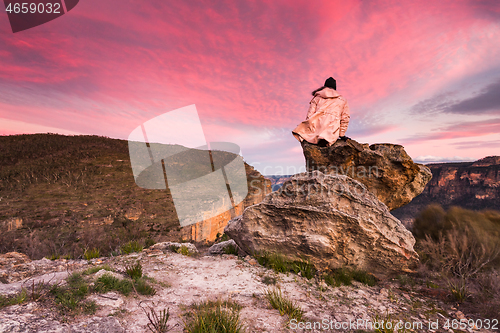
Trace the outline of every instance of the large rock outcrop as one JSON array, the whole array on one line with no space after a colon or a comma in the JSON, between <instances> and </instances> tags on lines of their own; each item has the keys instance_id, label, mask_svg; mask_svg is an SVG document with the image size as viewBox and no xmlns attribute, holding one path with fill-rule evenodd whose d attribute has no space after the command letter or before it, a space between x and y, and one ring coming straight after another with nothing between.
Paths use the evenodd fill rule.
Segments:
<instances>
[{"instance_id":1,"label":"large rock outcrop","mask_svg":"<svg viewBox=\"0 0 500 333\"><path fill-rule=\"evenodd\" d=\"M489 156L474 162L450 163L446 163L430 164L426 165L431 171L433 176L432 180L428 183L423 192L409 204L392 212L397 217L404 223L410 226L418 213L431 203L437 203L441 205L446 209L452 206L457 206L469 209L478 210L491 209L500 210L500 156Z\"/></svg>"},{"instance_id":2,"label":"large rock outcrop","mask_svg":"<svg viewBox=\"0 0 500 333\"><path fill-rule=\"evenodd\" d=\"M397 219L392 216L386 206L361 183L346 176L325 174L315 171L292 176L279 190L270 194L260 203L247 208L242 215L231 220L224 230L245 252L256 253L261 251L278 252L294 260L306 257L319 271L345 266L367 270L381 278L403 271L411 270L418 261L418 256L413 247L415 240L412 235Z\"/></svg>"},{"instance_id":3,"label":"large rock outcrop","mask_svg":"<svg viewBox=\"0 0 500 333\"><path fill-rule=\"evenodd\" d=\"M426 166L414 163L401 145L391 144L362 144L350 139L346 141L339 140L330 147L321 147L303 141L302 146L306 162L306 167L308 171L318 170L328 174L346 175L361 182L384 203L392 210L405 205L422 192L425 186L430 180L432 176L431 172Z\"/></svg>"}]
</instances>

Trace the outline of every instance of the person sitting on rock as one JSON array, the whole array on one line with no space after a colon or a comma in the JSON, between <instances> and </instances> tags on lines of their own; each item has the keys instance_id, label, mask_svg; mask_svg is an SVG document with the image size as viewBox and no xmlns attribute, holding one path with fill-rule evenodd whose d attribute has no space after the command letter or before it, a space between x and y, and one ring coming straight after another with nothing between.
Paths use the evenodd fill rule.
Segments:
<instances>
[{"instance_id":1,"label":"person sitting on rock","mask_svg":"<svg viewBox=\"0 0 500 333\"><path fill-rule=\"evenodd\" d=\"M307 115L306 120L297 126L292 132L295 138L301 142L305 140L310 143L328 147L335 143L339 138L344 141L348 139L345 135L350 119L350 113L347 101L336 90L336 80L330 76L325 82L324 86L312 92L313 97L310 102L310 106Z\"/></svg>"}]
</instances>

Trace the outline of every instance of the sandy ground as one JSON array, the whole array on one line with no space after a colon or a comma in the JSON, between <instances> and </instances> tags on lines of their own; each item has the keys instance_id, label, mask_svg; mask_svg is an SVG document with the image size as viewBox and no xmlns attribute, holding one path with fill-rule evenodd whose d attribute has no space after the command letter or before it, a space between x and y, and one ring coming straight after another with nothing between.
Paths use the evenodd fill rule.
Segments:
<instances>
[{"instance_id":1,"label":"sandy ground","mask_svg":"<svg viewBox=\"0 0 500 333\"><path fill-rule=\"evenodd\" d=\"M344 332L365 329L366 321L372 321L376 316L385 317L387 313L402 318L419 332L451 332L443 327L446 321L460 318L462 314L450 305L433 298L424 296L417 289L402 291L397 282L382 282L371 288L354 281L353 286L330 287L313 279L309 280L293 274L279 274L260 266L254 259L247 257L243 259L231 255L190 257L175 253L146 250L138 254L94 260L92 265L108 264L120 274L126 266L140 260L145 275L155 279L156 296L144 296L133 293L126 297L114 291L103 295L93 294L88 297L95 300L99 308L94 316L79 316L62 323L56 310L43 308L43 304L31 303L6 307L0 311L0 332L150 332L147 328L148 320L143 308L153 307L158 311L168 307L170 314L169 324L174 328L169 332L183 332L184 324L182 315L190 304L210 299L230 299L243 305L240 316L248 332ZM277 310L271 308L262 293L269 287L262 282L263 275L276 277L279 285L286 295L297 303L304 311L304 324L317 322L322 324L321 328L314 330L302 330L288 324L288 316L281 316ZM21 282L0 285L0 293L12 292L20 287ZM68 272L39 275L38 280L52 277L54 281L64 279ZM429 322L439 321L439 329L429 329ZM471 328L462 332L473 332ZM359 326L352 326L355 321Z\"/></svg>"}]
</instances>

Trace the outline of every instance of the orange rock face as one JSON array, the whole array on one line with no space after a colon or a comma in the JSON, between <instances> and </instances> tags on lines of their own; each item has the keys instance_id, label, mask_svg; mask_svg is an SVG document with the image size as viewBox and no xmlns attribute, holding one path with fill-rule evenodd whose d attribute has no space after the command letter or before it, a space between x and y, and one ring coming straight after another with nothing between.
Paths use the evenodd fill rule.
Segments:
<instances>
[{"instance_id":1,"label":"orange rock face","mask_svg":"<svg viewBox=\"0 0 500 333\"><path fill-rule=\"evenodd\" d=\"M181 233L181 237L186 240L197 242L211 242L224 233L224 229L230 220L231 219L242 214L245 208L261 202L267 194L272 193L271 182L260 174L257 170L245 163L246 172L247 174L248 194L242 203L238 204L234 209L223 213L198 223L182 228Z\"/></svg>"},{"instance_id":2,"label":"orange rock face","mask_svg":"<svg viewBox=\"0 0 500 333\"><path fill-rule=\"evenodd\" d=\"M394 216L405 222L409 223L422 210L428 205L432 203L437 203L441 205L446 209L452 206L457 206L469 209L476 210L489 209L500 210L500 156L489 156L474 162L451 163L427 164L433 175L432 180L427 184L422 194L416 197L411 203L392 212Z\"/></svg>"}]
</instances>

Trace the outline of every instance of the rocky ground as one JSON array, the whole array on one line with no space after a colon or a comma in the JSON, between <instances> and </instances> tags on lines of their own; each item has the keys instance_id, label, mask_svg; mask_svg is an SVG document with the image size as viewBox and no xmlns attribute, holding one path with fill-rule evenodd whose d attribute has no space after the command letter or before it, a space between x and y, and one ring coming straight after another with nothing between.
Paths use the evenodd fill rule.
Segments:
<instances>
[{"instance_id":1,"label":"rocky ground","mask_svg":"<svg viewBox=\"0 0 500 333\"><path fill-rule=\"evenodd\" d=\"M152 296L144 296L133 292L127 297L115 291L103 294L91 293L87 298L95 301L98 307L94 314L73 316L62 313L50 302L25 302L21 304L7 306L0 309L0 332L148 332L148 319L144 310L151 306L159 311L167 307L170 312L169 324L174 328L170 332L184 332L184 314L190 304L210 299L229 299L243 305L240 316L248 332L334 331L339 332L358 331L374 332L364 327L366 321L383 320L389 316L393 319L401 319L408 325L413 325L416 332L462 332L444 328L445 323L467 318L464 314L451 304L443 301L435 290L422 285L397 280L383 281L372 287L354 281L352 286L331 287L314 278L310 280L291 273L287 274L278 273L260 266L254 258L229 255L212 256L201 253L194 256L188 256L173 252L158 244L141 252L109 258L94 259L90 261L60 259L52 261L45 259L32 261L20 255L0 259L0 274L3 273L5 283L0 284L0 295L10 295L18 293L23 286L28 289L35 282L63 283L69 273L107 264L115 270L115 275L124 279L124 267L140 260L145 275L153 279L152 284L158 292ZM279 312L271 307L264 296L264 291L271 286L262 283L265 277L275 278L284 293L304 310L304 324L317 322L330 324L333 329L301 330L288 323L288 316L280 316ZM439 328L429 328L430 322L439 322ZM100 271L88 276L91 280L104 272ZM359 326L347 326L350 320L352 324L358 320ZM490 332L483 329L476 332Z\"/></svg>"}]
</instances>

